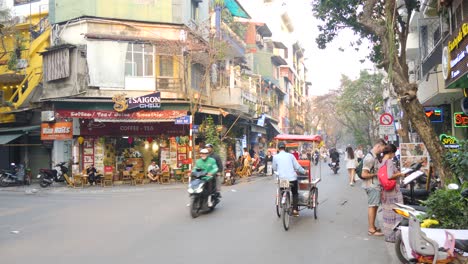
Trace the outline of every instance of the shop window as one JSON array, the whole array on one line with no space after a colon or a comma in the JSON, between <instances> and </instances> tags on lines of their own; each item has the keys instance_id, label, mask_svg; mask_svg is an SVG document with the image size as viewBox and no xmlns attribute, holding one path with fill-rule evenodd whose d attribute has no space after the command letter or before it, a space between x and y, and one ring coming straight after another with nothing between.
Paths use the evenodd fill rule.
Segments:
<instances>
[{"instance_id":1,"label":"shop window","mask_svg":"<svg viewBox=\"0 0 468 264\"><path fill-rule=\"evenodd\" d=\"M154 61L154 47L149 44L143 44L129 43L127 50L125 66L125 76L146 77L153 77L154 75L153 69Z\"/></svg>"}]
</instances>

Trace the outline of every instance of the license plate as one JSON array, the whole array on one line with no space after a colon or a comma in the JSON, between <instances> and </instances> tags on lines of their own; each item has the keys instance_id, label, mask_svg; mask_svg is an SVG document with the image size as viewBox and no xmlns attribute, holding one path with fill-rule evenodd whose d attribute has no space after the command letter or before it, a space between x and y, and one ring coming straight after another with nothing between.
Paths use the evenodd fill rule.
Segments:
<instances>
[{"instance_id":1,"label":"license plate","mask_svg":"<svg viewBox=\"0 0 468 264\"><path fill-rule=\"evenodd\" d=\"M333 162L332 165L333 166L335 166L337 164Z\"/></svg>"},{"instance_id":2,"label":"license plate","mask_svg":"<svg viewBox=\"0 0 468 264\"><path fill-rule=\"evenodd\" d=\"M228 172L227 174L226 172L226 177L230 177L231 175L232 174Z\"/></svg>"},{"instance_id":3,"label":"license plate","mask_svg":"<svg viewBox=\"0 0 468 264\"><path fill-rule=\"evenodd\" d=\"M282 188L289 188L289 180L280 180L279 186Z\"/></svg>"}]
</instances>

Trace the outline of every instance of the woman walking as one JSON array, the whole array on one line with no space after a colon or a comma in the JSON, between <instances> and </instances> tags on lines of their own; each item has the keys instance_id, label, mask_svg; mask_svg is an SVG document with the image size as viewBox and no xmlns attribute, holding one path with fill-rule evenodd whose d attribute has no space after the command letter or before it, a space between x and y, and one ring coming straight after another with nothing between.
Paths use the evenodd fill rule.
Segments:
<instances>
[{"instance_id":1,"label":"woman walking","mask_svg":"<svg viewBox=\"0 0 468 264\"><path fill-rule=\"evenodd\" d=\"M348 146L346 149L345 159L347 171L348 171L349 183L350 186L354 186L355 180L354 178L356 165L356 158L354 154L354 152L351 146Z\"/></svg>"},{"instance_id":2,"label":"woman walking","mask_svg":"<svg viewBox=\"0 0 468 264\"><path fill-rule=\"evenodd\" d=\"M385 241L394 243L396 238L393 228L397 221L401 221L401 216L397 215L392 209L394 207L394 203L403 203L403 197L401 192L399 188L400 184L399 182L399 178L405 175L397 170L392 161L395 156L397 149L395 145L389 144L384 148L383 153L384 154L383 159L381 166L387 165L387 174L389 179L397 180L396 186L391 190L382 190L382 198L383 220L383 232L385 237Z\"/></svg>"}]
</instances>

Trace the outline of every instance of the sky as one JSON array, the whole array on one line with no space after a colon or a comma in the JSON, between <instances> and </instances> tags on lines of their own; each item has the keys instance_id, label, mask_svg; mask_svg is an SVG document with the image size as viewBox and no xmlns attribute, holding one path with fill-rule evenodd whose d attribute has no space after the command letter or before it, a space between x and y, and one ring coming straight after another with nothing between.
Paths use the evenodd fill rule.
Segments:
<instances>
[{"instance_id":1,"label":"sky","mask_svg":"<svg viewBox=\"0 0 468 264\"><path fill-rule=\"evenodd\" d=\"M294 25L294 34L305 50L305 56L307 59L305 62L309 74L308 78L312 83L312 95L321 95L327 93L329 90L339 88L341 77L344 74L352 79L356 79L362 69L373 69L373 64L367 60L363 64L359 61L363 59L370 53L365 46L362 46L359 52L350 47L349 43L357 39L351 30L345 30L341 32L338 37L323 50L318 48L315 39L319 32L317 26L320 22L313 17L312 8L310 4L310 0L283 0L282 5L278 5L280 10L285 7ZM262 16L262 14L256 14L256 12L261 12L252 7L245 1L240 1L254 19ZM341 52L339 48L345 49ZM282 13L279 9L277 13ZM274 33L272 39L275 40Z\"/></svg>"}]
</instances>

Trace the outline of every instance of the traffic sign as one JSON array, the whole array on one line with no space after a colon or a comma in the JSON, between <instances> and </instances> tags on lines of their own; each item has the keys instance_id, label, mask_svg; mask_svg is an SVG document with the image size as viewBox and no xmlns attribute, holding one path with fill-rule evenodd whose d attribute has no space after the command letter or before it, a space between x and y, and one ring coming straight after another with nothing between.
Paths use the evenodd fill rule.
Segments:
<instances>
[{"instance_id":1,"label":"traffic sign","mask_svg":"<svg viewBox=\"0 0 468 264\"><path fill-rule=\"evenodd\" d=\"M393 116L391 114L387 113L383 113L380 117L380 124L383 125L392 125L394 120Z\"/></svg>"},{"instance_id":2,"label":"traffic sign","mask_svg":"<svg viewBox=\"0 0 468 264\"><path fill-rule=\"evenodd\" d=\"M390 135L395 134L395 129L393 125L380 125L379 128L379 135Z\"/></svg>"}]
</instances>

